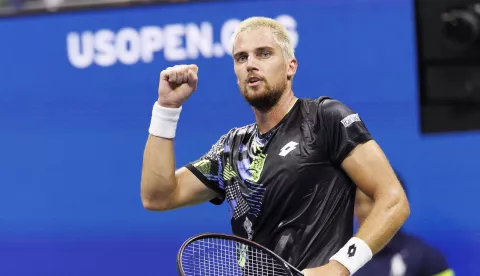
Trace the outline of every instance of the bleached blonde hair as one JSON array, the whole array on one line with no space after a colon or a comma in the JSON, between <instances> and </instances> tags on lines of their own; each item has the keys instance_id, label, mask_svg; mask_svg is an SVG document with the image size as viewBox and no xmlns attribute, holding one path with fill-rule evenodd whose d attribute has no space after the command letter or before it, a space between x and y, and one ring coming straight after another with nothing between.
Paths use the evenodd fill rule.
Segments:
<instances>
[{"instance_id":1,"label":"bleached blonde hair","mask_svg":"<svg viewBox=\"0 0 480 276\"><path fill-rule=\"evenodd\" d=\"M234 49L234 44L237 37L241 32L256 28L264 27L269 29L272 33L275 41L281 48L285 59L295 58L295 54L293 44L289 34L286 28L279 22L271 18L258 16L256 17L251 17L246 19L241 22L235 31L232 36L232 56Z\"/></svg>"}]
</instances>

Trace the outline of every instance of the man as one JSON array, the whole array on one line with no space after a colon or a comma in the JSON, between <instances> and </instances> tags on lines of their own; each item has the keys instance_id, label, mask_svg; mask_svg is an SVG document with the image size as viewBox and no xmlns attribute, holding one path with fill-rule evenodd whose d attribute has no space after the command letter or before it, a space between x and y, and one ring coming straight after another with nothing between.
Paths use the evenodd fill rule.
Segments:
<instances>
[{"instance_id":1,"label":"man","mask_svg":"<svg viewBox=\"0 0 480 276\"><path fill-rule=\"evenodd\" d=\"M385 247L373 257L374 258L357 272L355 276L369 276L373 275L380 276L454 276L454 272L449 267L443 254L420 239L403 231L399 231ZM362 225L372 209L374 204L372 200L361 191L357 191L355 206L355 214L358 224ZM404 183L399 175L397 174L400 182L405 189Z\"/></svg>"},{"instance_id":2,"label":"man","mask_svg":"<svg viewBox=\"0 0 480 276\"><path fill-rule=\"evenodd\" d=\"M208 201L218 205L226 199L230 208L232 230L234 234L251 239L269 248L308 275L352 275L391 239L409 215L409 203L383 151L372 138L359 116L339 101L324 97L313 99L296 99L292 90L292 82L298 66L287 30L275 20L262 17L253 17L243 21L233 36L232 52L238 85L243 96L253 109L256 122L249 125L232 129L221 137L203 157L175 171L174 165L173 142L182 105L197 88L197 67L193 65L182 65L164 70L160 73L159 97L153 108L148 140L145 147L141 183L141 196L145 209L163 211L193 205ZM353 238L353 217L356 186L375 200L374 209Z\"/></svg>"}]
</instances>

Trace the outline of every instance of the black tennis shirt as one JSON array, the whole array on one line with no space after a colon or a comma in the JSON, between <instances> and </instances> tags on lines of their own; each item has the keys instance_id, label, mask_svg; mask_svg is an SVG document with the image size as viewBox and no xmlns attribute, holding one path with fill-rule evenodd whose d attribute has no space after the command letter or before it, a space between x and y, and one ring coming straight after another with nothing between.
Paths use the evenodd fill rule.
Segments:
<instances>
[{"instance_id":1,"label":"black tennis shirt","mask_svg":"<svg viewBox=\"0 0 480 276\"><path fill-rule=\"evenodd\" d=\"M233 234L253 240L267 247L291 264L301 270L326 264L331 256L335 254L353 235L353 222L355 191L355 185L341 167L341 163L358 144L372 139L360 116L341 102L327 97L321 97L314 99L300 98L281 121L267 133L260 134L255 123L242 127L232 129L222 136L204 156L186 166L208 187L217 192L217 197L210 201L214 204L220 204L226 200L229 206Z\"/></svg>"}]
</instances>

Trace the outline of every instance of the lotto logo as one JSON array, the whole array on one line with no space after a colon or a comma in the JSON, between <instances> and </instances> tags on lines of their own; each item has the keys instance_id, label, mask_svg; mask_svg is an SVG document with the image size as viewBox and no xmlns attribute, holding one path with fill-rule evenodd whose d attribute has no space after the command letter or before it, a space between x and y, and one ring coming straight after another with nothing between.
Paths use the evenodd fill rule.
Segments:
<instances>
[{"instance_id":1,"label":"lotto logo","mask_svg":"<svg viewBox=\"0 0 480 276\"><path fill-rule=\"evenodd\" d=\"M356 247L355 244L353 244L348 248L348 252L347 253L349 257L351 257L355 256L356 251Z\"/></svg>"},{"instance_id":2,"label":"lotto logo","mask_svg":"<svg viewBox=\"0 0 480 276\"><path fill-rule=\"evenodd\" d=\"M279 154L279 155L284 157L293 150L295 149L298 144L299 143L291 141L282 148Z\"/></svg>"}]
</instances>

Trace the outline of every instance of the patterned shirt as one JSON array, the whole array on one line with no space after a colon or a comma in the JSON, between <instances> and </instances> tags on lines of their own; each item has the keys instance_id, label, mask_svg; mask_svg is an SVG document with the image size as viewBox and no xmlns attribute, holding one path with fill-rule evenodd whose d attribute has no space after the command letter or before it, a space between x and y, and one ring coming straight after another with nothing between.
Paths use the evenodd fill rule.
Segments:
<instances>
[{"instance_id":1,"label":"patterned shirt","mask_svg":"<svg viewBox=\"0 0 480 276\"><path fill-rule=\"evenodd\" d=\"M220 138L204 156L186 166L207 186L217 192L217 197L210 202L220 204L226 200L230 210L232 230L235 235L247 238L262 244L299 269L314 267L328 263L329 258L341 248L353 235L353 217L355 193L355 185L341 168L341 163L357 145L372 139L360 116L339 101L326 97L322 97L315 99L299 99L281 121L267 133L261 134L255 124L232 129Z\"/></svg>"}]
</instances>

